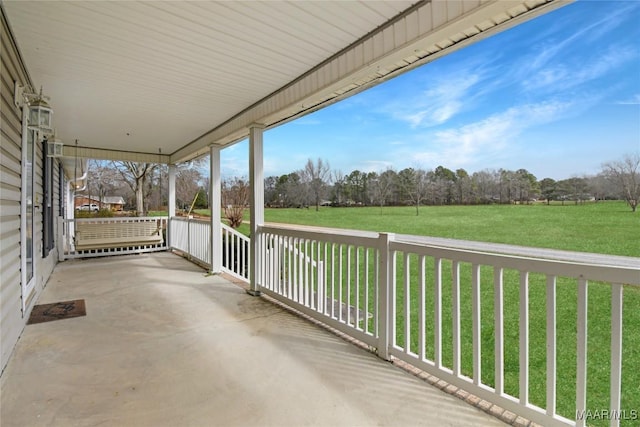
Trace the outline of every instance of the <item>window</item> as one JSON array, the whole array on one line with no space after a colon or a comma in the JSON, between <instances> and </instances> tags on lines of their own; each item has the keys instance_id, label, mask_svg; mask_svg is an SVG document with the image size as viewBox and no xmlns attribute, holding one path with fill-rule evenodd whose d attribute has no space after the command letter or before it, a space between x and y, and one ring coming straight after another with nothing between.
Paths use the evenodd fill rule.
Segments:
<instances>
[{"instance_id":1,"label":"window","mask_svg":"<svg viewBox=\"0 0 640 427\"><path fill-rule=\"evenodd\" d=\"M54 247L54 234L53 201L54 177L53 158L48 156L47 155L47 141L45 138L43 141L43 197L43 257L47 257L49 253Z\"/></svg>"}]
</instances>

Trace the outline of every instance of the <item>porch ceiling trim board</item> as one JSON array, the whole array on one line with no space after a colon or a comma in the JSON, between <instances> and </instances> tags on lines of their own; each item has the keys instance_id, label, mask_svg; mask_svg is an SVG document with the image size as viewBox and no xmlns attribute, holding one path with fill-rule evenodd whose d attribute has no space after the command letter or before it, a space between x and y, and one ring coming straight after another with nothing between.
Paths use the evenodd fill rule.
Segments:
<instances>
[{"instance_id":1,"label":"porch ceiling trim board","mask_svg":"<svg viewBox=\"0 0 640 427\"><path fill-rule=\"evenodd\" d=\"M93 148L80 146L74 147L73 142L67 141L63 147L63 156L67 158L99 159L104 160L124 161L156 163L166 164L170 163L170 155L158 153L151 153L131 151L117 150L102 148Z\"/></svg>"}]
</instances>

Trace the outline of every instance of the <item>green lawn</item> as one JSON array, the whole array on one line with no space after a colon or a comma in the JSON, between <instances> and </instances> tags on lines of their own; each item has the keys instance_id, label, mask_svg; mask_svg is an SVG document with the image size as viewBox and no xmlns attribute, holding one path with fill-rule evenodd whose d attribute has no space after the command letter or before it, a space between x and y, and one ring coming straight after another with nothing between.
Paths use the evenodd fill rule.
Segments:
<instances>
[{"instance_id":1,"label":"green lawn","mask_svg":"<svg viewBox=\"0 0 640 427\"><path fill-rule=\"evenodd\" d=\"M317 213L314 209L267 209L265 216L266 222L272 222L424 235L627 256L640 257L640 214L635 214L621 201L580 205L528 205L454 206L421 207L419 216L412 207L321 208ZM607 284L592 283L589 288L588 337L588 408L594 409L608 409L610 361L610 288ZM557 407L559 413L569 418L575 417L576 345L576 304L577 286L574 280L559 278L557 286ZM530 274L530 401L543 408L546 404L546 292L545 279L542 275ZM640 289L627 287L624 296L623 392L622 409L640 409ZM519 274L515 271L504 271L504 288L505 392L518 397L519 345ZM486 384L493 384L494 332L492 268L482 267L481 293L482 379ZM462 264L461 269L461 313L462 369L467 376L472 374L472 352L470 266ZM445 366L452 367L451 286L443 286L443 293L443 332L443 358ZM417 352L417 314L418 310L417 269L411 269L410 308L412 327L412 351ZM404 344L404 289L397 289L397 344ZM426 328L427 356L433 358L433 330ZM443 264L443 283L451 283L451 262ZM427 297L426 319L433 319L434 302ZM344 286L343 296L355 300L355 289ZM590 420L591 425L608 425L606 421ZM432 272L432 260L427 259L427 273ZM632 425L633 420L622 420L620 425ZM427 288L427 296L433 295L433 288ZM359 293L362 301L364 291L360 288Z\"/></svg>"},{"instance_id":2,"label":"green lawn","mask_svg":"<svg viewBox=\"0 0 640 427\"><path fill-rule=\"evenodd\" d=\"M385 207L341 208L321 207L317 213L314 209L266 209L265 216L266 222L274 222L398 233L512 244L518 245L640 257L640 212L634 214L623 202L602 202L582 205L494 205L472 206L435 206L419 207L420 214L416 216L414 207Z\"/></svg>"},{"instance_id":3,"label":"green lawn","mask_svg":"<svg viewBox=\"0 0 640 427\"><path fill-rule=\"evenodd\" d=\"M634 214L623 202L600 202L581 205L542 205L432 206L420 208L418 217L414 207L377 207L302 209L266 209L265 220L271 222L422 235L625 256L640 257L640 212ZM610 347L610 309L611 293L608 284L592 283L589 288L588 337L588 407L593 410L608 408L609 400ZM559 278L557 286L557 411L570 419L575 416L576 349L576 304L577 286L574 280ZM545 277L533 273L530 277L530 401L539 406L546 407L546 296ZM622 410L640 409L640 289L627 286L624 293L623 389ZM519 343L519 276L517 271L504 271L504 298L505 392L518 397ZM493 384L494 333L492 269L484 266L481 272L481 292L482 380L488 384ZM472 371L472 351L470 265L461 265L461 311L462 371L469 376ZM452 367L451 286L443 286L442 316L448 316L443 323L443 359L446 366ZM417 352L417 272L414 267L411 272L410 305L412 328L412 350ZM404 289L397 289L397 344L404 343ZM426 328L427 356L433 358L433 330ZM451 283L451 262L443 264L443 283ZM355 300L356 289L345 286L343 297ZM433 300L427 297L426 318L433 319ZM589 425L609 425L605 420L590 420ZM634 420L621 420L621 425L634 425ZM248 226L244 223L240 231L248 234ZM427 270L432 269L432 260L427 260ZM363 289L359 289L359 298L363 300ZM209 210L196 211L207 216ZM427 295L433 295L433 289L427 289Z\"/></svg>"}]
</instances>

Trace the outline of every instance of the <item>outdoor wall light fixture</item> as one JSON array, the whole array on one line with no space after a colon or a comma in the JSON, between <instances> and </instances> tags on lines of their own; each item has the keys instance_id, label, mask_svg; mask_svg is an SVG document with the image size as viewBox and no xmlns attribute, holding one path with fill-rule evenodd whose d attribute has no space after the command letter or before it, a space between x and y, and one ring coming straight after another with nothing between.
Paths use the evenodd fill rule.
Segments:
<instances>
[{"instance_id":1,"label":"outdoor wall light fixture","mask_svg":"<svg viewBox=\"0 0 640 427\"><path fill-rule=\"evenodd\" d=\"M63 143L60 139L56 137L55 130L53 136L47 139L47 157L63 157Z\"/></svg>"},{"instance_id":2,"label":"outdoor wall light fixture","mask_svg":"<svg viewBox=\"0 0 640 427\"><path fill-rule=\"evenodd\" d=\"M43 95L41 88L39 93L27 92L24 87L17 82L14 83L14 102L17 107L23 107L25 104L28 105L29 111L28 120L30 128L35 128L45 134L50 134L53 132L52 119L53 111L47 101L48 97Z\"/></svg>"}]
</instances>

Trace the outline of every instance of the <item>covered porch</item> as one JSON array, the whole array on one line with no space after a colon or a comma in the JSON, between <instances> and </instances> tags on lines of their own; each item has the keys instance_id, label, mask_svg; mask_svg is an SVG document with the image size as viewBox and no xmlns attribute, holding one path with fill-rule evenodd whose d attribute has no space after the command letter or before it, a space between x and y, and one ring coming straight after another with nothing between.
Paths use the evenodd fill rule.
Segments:
<instances>
[{"instance_id":1,"label":"covered porch","mask_svg":"<svg viewBox=\"0 0 640 427\"><path fill-rule=\"evenodd\" d=\"M382 425L493 426L506 425L496 418L386 361L264 298L251 298L242 288L219 275L209 275L195 264L168 252L68 261L57 265L38 303L85 299L87 316L27 326L2 379L2 426L73 425Z\"/></svg>"},{"instance_id":2,"label":"covered porch","mask_svg":"<svg viewBox=\"0 0 640 427\"><path fill-rule=\"evenodd\" d=\"M134 240L124 249L77 245L78 225L94 223L57 215L58 263L37 303L81 298L87 300L87 317L26 326L2 376L2 425L14 425L419 425L501 425L498 415L512 425L586 425L589 289L606 288L608 338L598 344L609 349L607 381L597 383L614 415L623 410L623 289L640 285L639 260L624 258L349 230L331 230L264 223L264 132L567 3L557 0L505 2L334 2L343 9L321 9L315 3L276 4L208 3L196 4L90 3L3 2L26 60L17 60L29 81L5 85L15 92L43 85L54 106L62 159L98 159L169 164L168 218L130 220L153 223L153 242ZM215 213L208 222L176 218L175 177L178 163L210 154L210 205L220 207L221 150L247 138L250 144L251 240L227 230ZM575 414L557 410L560 343L557 293L568 289L575 295L576 317L572 327ZM406 363L447 381L438 384L459 396L448 394L420 379L389 363ZM369 352L274 304L276 300L360 342ZM530 347L544 348L545 371L530 377ZM337 24L346 34L330 43L318 36L333 33ZM545 387L544 401L531 402L530 388ZM544 291L544 306L531 306L528 295ZM206 271L166 250L176 250L206 266ZM222 272L244 283L253 298L223 277ZM530 330L547 332L534 342ZM173 29L168 40L157 29ZM227 39L244 41L227 49ZM491 335L490 345L481 345L484 335ZM29 311L23 295L22 316ZM22 324L11 330L17 336Z\"/></svg>"},{"instance_id":3,"label":"covered porch","mask_svg":"<svg viewBox=\"0 0 640 427\"><path fill-rule=\"evenodd\" d=\"M94 297L97 303L86 303L102 317L75 321L87 326L65 346L51 338L61 323L65 340L71 320L48 326L29 326L13 359L26 378L58 377L70 388L63 393L74 397L74 387L89 387L80 396L101 396L106 389L129 395L132 422L155 424L188 408L193 423L218 413L215 424L264 425L332 424L368 425L377 423L399 425L490 425L474 411L478 408L512 425L585 425L588 390L609 401L615 414L623 414L625 382L621 368L632 359L623 352L623 339L635 325L622 320L632 305L623 303L624 289L640 285L638 258L593 254L419 236L268 223L254 226L251 239L219 222L173 217L156 220L167 223L165 243L155 247L130 247L116 253L100 249L74 252L67 261L58 265L39 303ZM575 422L558 404L566 392L567 372L575 372ZM227 419L209 399L223 399L222 407L236 414L227 397L252 414ZM567 294L576 309L569 323L561 320ZM532 390L544 383L546 402L529 397ZM8 383L3 382L3 397L17 405ZM138 397L138 387L149 387L150 398ZM606 382L592 376L604 366ZM25 389L25 401L42 402ZM596 362L594 347L599 352L609 350ZM78 356L90 367L78 369ZM125 218L120 221L146 221L150 218ZM454 396L432 395L441 389ZM621 425L618 416L611 418L611 425ZM13 378L10 365L3 377ZM604 331L588 321L605 324ZM405 369L402 375L389 362Z\"/></svg>"}]
</instances>

